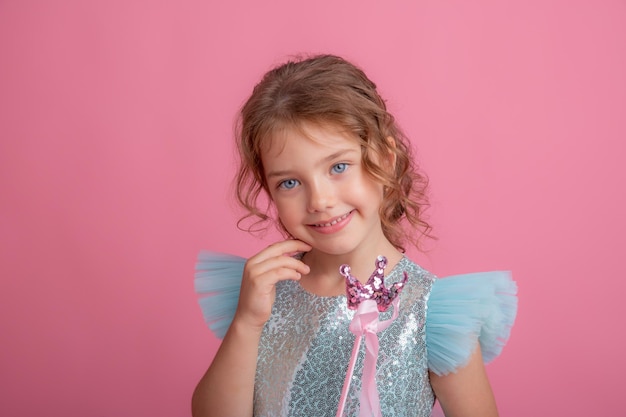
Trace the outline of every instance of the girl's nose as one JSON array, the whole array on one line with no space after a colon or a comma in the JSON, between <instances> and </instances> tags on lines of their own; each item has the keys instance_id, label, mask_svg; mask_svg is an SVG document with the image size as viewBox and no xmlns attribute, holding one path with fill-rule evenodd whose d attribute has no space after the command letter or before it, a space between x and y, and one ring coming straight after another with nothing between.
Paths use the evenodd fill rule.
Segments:
<instances>
[{"instance_id":1,"label":"girl's nose","mask_svg":"<svg viewBox=\"0 0 626 417\"><path fill-rule=\"evenodd\" d=\"M321 212L331 207L335 204L335 193L332 185L326 182L322 181L321 182L309 185L308 206L309 212Z\"/></svg>"}]
</instances>

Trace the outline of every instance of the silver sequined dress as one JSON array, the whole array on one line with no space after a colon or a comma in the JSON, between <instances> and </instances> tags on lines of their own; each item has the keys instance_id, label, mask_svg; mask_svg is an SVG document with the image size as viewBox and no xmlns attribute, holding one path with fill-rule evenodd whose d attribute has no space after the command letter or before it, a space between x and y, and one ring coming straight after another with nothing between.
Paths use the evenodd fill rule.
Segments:
<instances>
[{"instance_id":1,"label":"silver sequined dress","mask_svg":"<svg viewBox=\"0 0 626 417\"><path fill-rule=\"evenodd\" d=\"M277 284L276 299L271 316L264 329L260 342L255 386L254 415L268 417L296 417L335 416L339 399L355 337L347 328L356 311L347 309L346 296L320 297L306 291L296 281L282 281ZM390 326L379 334L380 346L376 377L383 416L397 416L426 417L430 415L435 399L429 383L425 339L426 303L434 277L404 256L385 278L386 285L402 280L404 270L410 277L401 295L399 315ZM361 351L355 368L344 416L358 416L360 384L365 345L361 342ZM390 319L392 309L381 314L380 320Z\"/></svg>"}]
</instances>

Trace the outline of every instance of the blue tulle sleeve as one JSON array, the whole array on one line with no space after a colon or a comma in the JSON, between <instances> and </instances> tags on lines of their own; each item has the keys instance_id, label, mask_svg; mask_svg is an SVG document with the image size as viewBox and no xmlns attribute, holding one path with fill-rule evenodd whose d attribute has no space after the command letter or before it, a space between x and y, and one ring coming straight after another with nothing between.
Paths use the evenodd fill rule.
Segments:
<instances>
[{"instance_id":1,"label":"blue tulle sleeve","mask_svg":"<svg viewBox=\"0 0 626 417\"><path fill-rule=\"evenodd\" d=\"M204 317L209 327L218 338L223 338L234 316L238 301L245 259L237 256L212 252L200 252L196 266L194 285L196 293L200 294L199 303Z\"/></svg>"},{"instance_id":2,"label":"blue tulle sleeve","mask_svg":"<svg viewBox=\"0 0 626 417\"><path fill-rule=\"evenodd\" d=\"M426 336L429 369L438 375L445 375L467 364L476 346L477 339L480 344L484 362L488 363L497 357L508 340L517 310L517 287L508 272L490 272L459 275L435 280L427 303Z\"/></svg>"}]
</instances>

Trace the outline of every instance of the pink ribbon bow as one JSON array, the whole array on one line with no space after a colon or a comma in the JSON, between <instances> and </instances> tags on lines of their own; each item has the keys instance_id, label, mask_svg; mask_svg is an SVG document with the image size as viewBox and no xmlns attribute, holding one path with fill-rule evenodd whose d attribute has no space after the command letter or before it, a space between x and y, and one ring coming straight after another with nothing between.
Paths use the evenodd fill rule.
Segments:
<instances>
[{"instance_id":1,"label":"pink ribbon bow","mask_svg":"<svg viewBox=\"0 0 626 417\"><path fill-rule=\"evenodd\" d=\"M378 392L376 384L376 365L379 348L379 342L377 334L387 328L398 316L399 296L392 301L393 309L392 319L379 321L379 312L377 302L371 299L361 301L350 324L349 329L356 337L341 395L336 417L342 417L360 345L361 339L365 337L366 352L363 367L362 383L360 397L360 406L359 417L382 417Z\"/></svg>"}]
</instances>

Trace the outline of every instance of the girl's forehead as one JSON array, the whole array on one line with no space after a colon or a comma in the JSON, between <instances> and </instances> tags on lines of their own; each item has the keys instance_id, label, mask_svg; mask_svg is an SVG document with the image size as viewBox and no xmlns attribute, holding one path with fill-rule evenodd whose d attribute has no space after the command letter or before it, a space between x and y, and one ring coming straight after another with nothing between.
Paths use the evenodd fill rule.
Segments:
<instances>
[{"instance_id":1,"label":"girl's forehead","mask_svg":"<svg viewBox=\"0 0 626 417\"><path fill-rule=\"evenodd\" d=\"M282 152L286 145L301 141L309 141L315 144L325 147L344 146L348 145L359 146L360 142L357 136L344 127L329 123L321 123L303 122L296 125L284 126L276 130L266 138L262 151L263 154L269 153L274 154Z\"/></svg>"}]
</instances>

